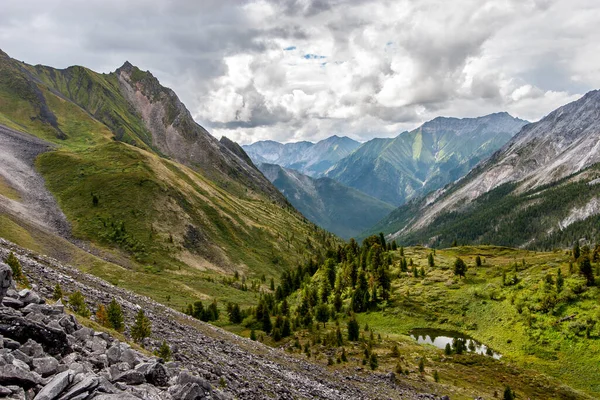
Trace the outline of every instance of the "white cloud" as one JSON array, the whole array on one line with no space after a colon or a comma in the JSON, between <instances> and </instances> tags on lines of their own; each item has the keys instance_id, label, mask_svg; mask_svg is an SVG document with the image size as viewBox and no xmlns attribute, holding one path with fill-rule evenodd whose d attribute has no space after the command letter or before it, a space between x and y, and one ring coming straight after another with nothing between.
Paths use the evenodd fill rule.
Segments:
<instances>
[{"instance_id":1,"label":"white cloud","mask_svg":"<svg viewBox=\"0 0 600 400\"><path fill-rule=\"evenodd\" d=\"M502 110L533 121L563 104L600 85L600 27L596 22L600 4L594 0L459 0L450 2L437 0L372 1L362 0L249 1L225 0L192 1L188 0L116 1L45 0L41 1L4 0L0 23L0 47L14 57L32 63L43 63L62 68L77 63L108 73L127 60L149 70L177 92L198 121L217 136L224 135L243 143L266 139L285 141L318 140L336 133L363 140L378 136L393 136L437 116L476 116Z\"/></svg>"}]
</instances>

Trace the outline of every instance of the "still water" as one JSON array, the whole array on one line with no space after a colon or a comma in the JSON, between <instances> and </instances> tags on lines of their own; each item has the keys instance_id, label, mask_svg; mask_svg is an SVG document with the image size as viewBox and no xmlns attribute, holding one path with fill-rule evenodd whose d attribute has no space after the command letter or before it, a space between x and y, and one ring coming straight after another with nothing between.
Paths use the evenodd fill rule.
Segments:
<instances>
[{"instance_id":1,"label":"still water","mask_svg":"<svg viewBox=\"0 0 600 400\"><path fill-rule=\"evenodd\" d=\"M409 332L410 336L420 344L428 344L444 350L448 343L454 350L457 346L462 346L465 352L470 352L493 357L495 359L500 359L502 355L492 350L485 345L467 336L457 332L444 330L430 329L415 329Z\"/></svg>"}]
</instances>

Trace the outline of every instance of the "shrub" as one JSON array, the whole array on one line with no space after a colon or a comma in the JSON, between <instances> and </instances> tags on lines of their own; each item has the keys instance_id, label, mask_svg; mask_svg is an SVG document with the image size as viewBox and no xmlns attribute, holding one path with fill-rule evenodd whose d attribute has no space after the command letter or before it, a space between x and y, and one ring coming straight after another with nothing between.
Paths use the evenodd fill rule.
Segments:
<instances>
[{"instance_id":1,"label":"shrub","mask_svg":"<svg viewBox=\"0 0 600 400\"><path fill-rule=\"evenodd\" d=\"M134 324L131 328L131 336L134 341L140 342L151 335L151 323L149 319L145 315L143 309L140 309L137 314L135 319Z\"/></svg>"},{"instance_id":2,"label":"shrub","mask_svg":"<svg viewBox=\"0 0 600 400\"><path fill-rule=\"evenodd\" d=\"M84 297L80 291L76 291L69 296L69 307L77 314L81 316L86 318L90 316L90 311L85 302Z\"/></svg>"}]
</instances>

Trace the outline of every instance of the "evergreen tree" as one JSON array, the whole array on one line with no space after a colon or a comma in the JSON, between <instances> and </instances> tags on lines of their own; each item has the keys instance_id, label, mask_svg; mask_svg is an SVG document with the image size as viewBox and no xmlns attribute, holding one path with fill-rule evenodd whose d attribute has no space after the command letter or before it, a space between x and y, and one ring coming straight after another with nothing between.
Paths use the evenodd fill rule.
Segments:
<instances>
[{"instance_id":1,"label":"evergreen tree","mask_svg":"<svg viewBox=\"0 0 600 400\"><path fill-rule=\"evenodd\" d=\"M460 276L464 278L466 274L467 266L464 261L460 258L459 257L455 259L454 268L454 274L458 276Z\"/></svg>"},{"instance_id":2,"label":"evergreen tree","mask_svg":"<svg viewBox=\"0 0 600 400\"><path fill-rule=\"evenodd\" d=\"M342 362L347 362L347 356L345 350L345 348L342 348L342 350L341 357L340 357Z\"/></svg>"},{"instance_id":3,"label":"evergreen tree","mask_svg":"<svg viewBox=\"0 0 600 400\"><path fill-rule=\"evenodd\" d=\"M581 254L581 250L580 248L579 241L577 240L574 245L573 248L573 258L576 262L578 260Z\"/></svg>"},{"instance_id":4,"label":"evergreen tree","mask_svg":"<svg viewBox=\"0 0 600 400\"><path fill-rule=\"evenodd\" d=\"M54 288L53 295L53 300L57 301L62 299L63 298L63 294L62 289L59 283L58 282Z\"/></svg>"},{"instance_id":5,"label":"evergreen tree","mask_svg":"<svg viewBox=\"0 0 600 400\"><path fill-rule=\"evenodd\" d=\"M369 361L369 365L372 371L378 368L378 359L376 353L372 352L370 355Z\"/></svg>"},{"instance_id":6,"label":"evergreen tree","mask_svg":"<svg viewBox=\"0 0 600 400\"><path fill-rule=\"evenodd\" d=\"M90 316L90 312L85 301L84 297L80 291L76 291L70 295L68 300L70 308L77 314L81 316L86 318Z\"/></svg>"},{"instance_id":7,"label":"evergreen tree","mask_svg":"<svg viewBox=\"0 0 600 400\"><path fill-rule=\"evenodd\" d=\"M275 291L274 279L272 278L270 278L270 289L271 291Z\"/></svg>"},{"instance_id":8,"label":"evergreen tree","mask_svg":"<svg viewBox=\"0 0 600 400\"><path fill-rule=\"evenodd\" d=\"M145 315L143 309L140 309L137 314L135 318L133 326L131 328L131 336L134 341L139 343L151 335L151 322Z\"/></svg>"},{"instance_id":9,"label":"evergreen tree","mask_svg":"<svg viewBox=\"0 0 600 400\"><path fill-rule=\"evenodd\" d=\"M594 285L594 279L592 267L589 256L584 256L580 262L579 267L579 273L586 278L587 282L587 285L590 286Z\"/></svg>"},{"instance_id":10,"label":"evergreen tree","mask_svg":"<svg viewBox=\"0 0 600 400\"><path fill-rule=\"evenodd\" d=\"M396 251L398 248L396 241L393 241L391 245L391 249L392 251Z\"/></svg>"},{"instance_id":11,"label":"evergreen tree","mask_svg":"<svg viewBox=\"0 0 600 400\"><path fill-rule=\"evenodd\" d=\"M230 306L228 306L228 310L229 320L232 324L237 324L241 323L243 319L239 305L236 303L230 303Z\"/></svg>"},{"instance_id":12,"label":"evergreen tree","mask_svg":"<svg viewBox=\"0 0 600 400\"><path fill-rule=\"evenodd\" d=\"M113 298L111 302L107 308L107 312L109 324L111 328L119 332L121 332L124 330L123 315L121 307L119 303Z\"/></svg>"},{"instance_id":13,"label":"evergreen tree","mask_svg":"<svg viewBox=\"0 0 600 400\"><path fill-rule=\"evenodd\" d=\"M418 368L420 373L424 373L425 370L424 359L425 358L421 357L419 363Z\"/></svg>"},{"instance_id":14,"label":"evergreen tree","mask_svg":"<svg viewBox=\"0 0 600 400\"><path fill-rule=\"evenodd\" d=\"M291 325L288 318L284 318L283 320L283 324L281 329L281 333L282 337L287 337L291 335Z\"/></svg>"},{"instance_id":15,"label":"evergreen tree","mask_svg":"<svg viewBox=\"0 0 600 400\"><path fill-rule=\"evenodd\" d=\"M556 281L556 286L557 292L561 292L564 285L564 279L560 268L558 268L557 276Z\"/></svg>"},{"instance_id":16,"label":"evergreen tree","mask_svg":"<svg viewBox=\"0 0 600 400\"><path fill-rule=\"evenodd\" d=\"M333 304L333 305L335 312L339 313L341 311L343 304L343 302L341 296L339 292L336 292L334 297Z\"/></svg>"},{"instance_id":17,"label":"evergreen tree","mask_svg":"<svg viewBox=\"0 0 600 400\"><path fill-rule=\"evenodd\" d=\"M25 275L22 271L21 265L19 261L16 257L13 252L10 252L6 259L3 261L11 267L13 278L16 282L24 286L29 286L29 283Z\"/></svg>"},{"instance_id":18,"label":"evergreen tree","mask_svg":"<svg viewBox=\"0 0 600 400\"><path fill-rule=\"evenodd\" d=\"M503 400L514 400L515 398L515 397L514 393L510 387L511 386L506 386L504 392L503 396Z\"/></svg>"},{"instance_id":19,"label":"evergreen tree","mask_svg":"<svg viewBox=\"0 0 600 400\"><path fill-rule=\"evenodd\" d=\"M386 241L383 232L380 232L379 235L379 237L381 248L386 249Z\"/></svg>"},{"instance_id":20,"label":"evergreen tree","mask_svg":"<svg viewBox=\"0 0 600 400\"><path fill-rule=\"evenodd\" d=\"M451 343L447 343L444 350L445 355L451 355L452 353L452 348L450 344Z\"/></svg>"},{"instance_id":21,"label":"evergreen tree","mask_svg":"<svg viewBox=\"0 0 600 400\"><path fill-rule=\"evenodd\" d=\"M105 307L103 304L99 304L95 315L96 322L105 327L109 327L110 323L108 319L108 315Z\"/></svg>"},{"instance_id":22,"label":"evergreen tree","mask_svg":"<svg viewBox=\"0 0 600 400\"><path fill-rule=\"evenodd\" d=\"M263 312L262 321L262 329L265 333L270 334L272 329L272 324L268 309Z\"/></svg>"},{"instance_id":23,"label":"evergreen tree","mask_svg":"<svg viewBox=\"0 0 600 400\"><path fill-rule=\"evenodd\" d=\"M157 356L162 359L166 362L170 361L171 357L171 351L170 347L167 343L167 342L163 340L162 344L156 352Z\"/></svg>"},{"instance_id":24,"label":"evergreen tree","mask_svg":"<svg viewBox=\"0 0 600 400\"><path fill-rule=\"evenodd\" d=\"M481 267L482 265L482 261L480 256L478 255L477 255L475 260L476 264L476 267Z\"/></svg>"},{"instance_id":25,"label":"evergreen tree","mask_svg":"<svg viewBox=\"0 0 600 400\"><path fill-rule=\"evenodd\" d=\"M252 329L250 333L250 338L252 341L256 341L257 340L256 333L254 329Z\"/></svg>"},{"instance_id":26,"label":"evergreen tree","mask_svg":"<svg viewBox=\"0 0 600 400\"><path fill-rule=\"evenodd\" d=\"M315 316L317 320L317 321L323 323L323 327L325 327L326 322L329 320L330 314L328 305L326 303L322 303L317 306L316 314Z\"/></svg>"},{"instance_id":27,"label":"evergreen tree","mask_svg":"<svg viewBox=\"0 0 600 400\"><path fill-rule=\"evenodd\" d=\"M403 257L404 257L404 247L400 247L400 256Z\"/></svg>"},{"instance_id":28,"label":"evergreen tree","mask_svg":"<svg viewBox=\"0 0 600 400\"><path fill-rule=\"evenodd\" d=\"M360 332L360 328L358 323L354 316L352 316L350 320L349 320L347 324L348 338L349 341L357 341L359 338Z\"/></svg>"},{"instance_id":29,"label":"evergreen tree","mask_svg":"<svg viewBox=\"0 0 600 400\"><path fill-rule=\"evenodd\" d=\"M428 256L428 264L430 268L434 268L435 264L433 253L429 253Z\"/></svg>"}]
</instances>

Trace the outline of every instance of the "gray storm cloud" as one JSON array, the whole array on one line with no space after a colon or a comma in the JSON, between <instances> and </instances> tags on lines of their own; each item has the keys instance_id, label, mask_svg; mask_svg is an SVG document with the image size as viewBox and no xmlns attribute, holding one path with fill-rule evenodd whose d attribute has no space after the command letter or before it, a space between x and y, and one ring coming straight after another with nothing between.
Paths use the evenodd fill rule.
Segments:
<instances>
[{"instance_id":1,"label":"gray storm cloud","mask_svg":"<svg viewBox=\"0 0 600 400\"><path fill-rule=\"evenodd\" d=\"M600 87L600 28L594 16L600 15L600 4L594 0L519 1L503 0L483 1L459 0L451 2L431 0L397 1L208 1L180 0L94 1L64 0L24 1L4 0L0 17L0 48L12 56L34 64L42 63L58 67L80 64L105 73L115 69L126 60L154 73L164 84L175 89L197 120L216 136L224 135L243 143L266 139L285 141L318 140L337 133L365 141L376 136L393 136L437 116L476 116L502 110L533 121L587 91Z\"/></svg>"}]
</instances>

